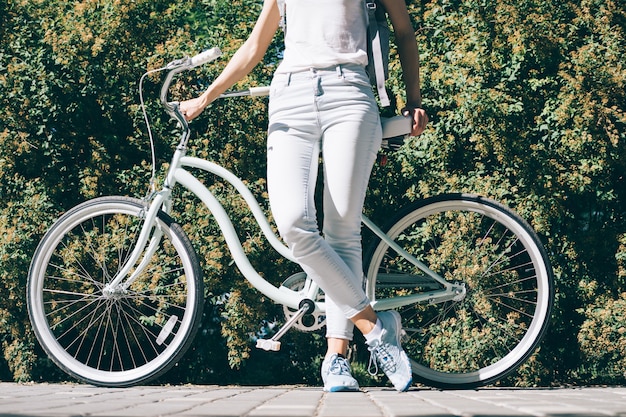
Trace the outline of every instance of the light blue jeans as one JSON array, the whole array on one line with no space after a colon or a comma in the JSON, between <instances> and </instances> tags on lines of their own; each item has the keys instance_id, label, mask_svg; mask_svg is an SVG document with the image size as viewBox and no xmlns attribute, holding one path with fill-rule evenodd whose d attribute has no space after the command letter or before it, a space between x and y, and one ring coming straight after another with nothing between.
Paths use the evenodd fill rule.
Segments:
<instances>
[{"instance_id":1,"label":"light blue jeans","mask_svg":"<svg viewBox=\"0 0 626 417\"><path fill-rule=\"evenodd\" d=\"M349 319L364 309L370 303L363 289L361 226L361 215L370 174L381 142L382 135L378 110L369 80L364 69L355 64L330 68L275 75L271 85L267 150L268 188L272 213L280 233L302 268L325 291L327 311L327 337L351 340L353 335L353 325ZM318 173L320 150L323 158L323 236L319 229L314 198Z\"/></svg>"}]
</instances>

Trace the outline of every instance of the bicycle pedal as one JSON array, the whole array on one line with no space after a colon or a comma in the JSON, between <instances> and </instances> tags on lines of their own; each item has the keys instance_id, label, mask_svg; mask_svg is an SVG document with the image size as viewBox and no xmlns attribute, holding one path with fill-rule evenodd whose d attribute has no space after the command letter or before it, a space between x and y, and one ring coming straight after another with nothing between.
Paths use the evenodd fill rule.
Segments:
<instances>
[{"instance_id":1,"label":"bicycle pedal","mask_svg":"<svg viewBox=\"0 0 626 417\"><path fill-rule=\"evenodd\" d=\"M281 342L279 341L274 340L270 339L258 339L256 345L257 348L262 349L268 351L279 351L281 346Z\"/></svg>"}]
</instances>

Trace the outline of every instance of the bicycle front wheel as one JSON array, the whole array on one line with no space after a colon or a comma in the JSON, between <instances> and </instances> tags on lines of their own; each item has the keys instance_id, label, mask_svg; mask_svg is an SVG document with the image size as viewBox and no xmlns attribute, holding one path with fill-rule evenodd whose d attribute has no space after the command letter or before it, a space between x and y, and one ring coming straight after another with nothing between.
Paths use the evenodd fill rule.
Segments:
<instances>
[{"instance_id":1,"label":"bicycle front wheel","mask_svg":"<svg viewBox=\"0 0 626 417\"><path fill-rule=\"evenodd\" d=\"M370 251L366 270L368 295L372 301L422 294L433 294L433 298L425 297L425 301L406 304L399 308L405 333L403 346L411 361L414 374L426 384L442 388L472 388L493 383L514 371L532 354L546 331L553 302L553 280L551 267L540 240L528 224L513 212L494 201L473 195L455 194L436 197L419 202L400 214L386 231L388 236L406 252L400 255L382 240L375 243ZM464 287L466 294L441 302L435 301L434 294L443 291L444 286L418 269L407 257L411 255L447 281Z\"/></svg>"},{"instance_id":2,"label":"bicycle front wheel","mask_svg":"<svg viewBox=\"0 0 626 417\"><path fill-rule=\"evenodd\" d=\"M182 228L163 212L159 213L154 229L162 232L158 247L146 260L145 267L128 288L113 292L105 287L124 265L134 247L144 222L145 205L141 200L124 197L103 197L88 201L70 210L51 227L38 246L29 271L27 295L29 315L38 340L51 359L68 374L91 384L117 387L138 384L159 376L176 363L188 347L198 326L203 306L203 283L196 255Z\"/></svg>"}]
</instances>

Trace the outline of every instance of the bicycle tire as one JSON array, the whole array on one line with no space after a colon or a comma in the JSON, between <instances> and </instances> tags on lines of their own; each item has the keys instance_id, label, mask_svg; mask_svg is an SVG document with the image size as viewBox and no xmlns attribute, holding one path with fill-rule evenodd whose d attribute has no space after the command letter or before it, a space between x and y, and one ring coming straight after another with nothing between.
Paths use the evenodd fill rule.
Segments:
<instances>
[{"instance_id":1,"label":"bicycle tire","mask_svg":"<svg viewBox=\"0 0 626 417\"><path fill-rule=\"evenodd\" d=\"M143 215L147 209L144 202L135 198L110 196L87 201L66 212L42 238L31 263L27 285L27 297L29 316L38 341L51 359L65 372L82 381L99 386L122 387L144 383L163 374L180 359L193 339L202 315L203 303L203 282L197 256L182 228L163 212L159 212L156 222L163 235L156 251L143 271L127 290L112 294L105 292L104 287L124 264L132 249L143 223Z\"/></svg>"},{"instance_id":2,"label":"bicycle tire","mask_svg":"<svg viewBox=\"0 0 626 417\"><path fill-rule=\"evenodd\" d=\"M527 223L508 208L490 199L468 194L447 194L417 202L398 214L384 231L401 247L450 282L464 283L466 292L462 300L407 305L399 309L403 325L403 347L410 358L414 375L425 384L439 388L458 389L474 388L494 383L515 371L533 353L543 337L549 323L554 297L552 268L540 239ZM366 291L372 301L390 297L444 288L433 280L416 271L416 267L378 238L366 254Z\"/></svg>"}]
</instances>

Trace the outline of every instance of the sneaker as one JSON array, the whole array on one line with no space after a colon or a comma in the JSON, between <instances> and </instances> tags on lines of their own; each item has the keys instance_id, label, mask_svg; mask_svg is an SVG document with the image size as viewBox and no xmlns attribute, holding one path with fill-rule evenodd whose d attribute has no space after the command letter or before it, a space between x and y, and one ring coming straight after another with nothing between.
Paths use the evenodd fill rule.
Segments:
<instances>
[{"instance_id":1,"label":"sneaker","mask_svg":"<svg viewBox=\"0 0 626 417\"><path fill-rule=\"evenodd\" d=\"M395 311L378 312L378 317L381 322L383 328L381 338L367 342L368 348L371 354L369 368L369 372L373 375L377 374L379 368L383 370L397 391L403 392L408 390L412 383L412 371L410 362L407 355L402 349L400 340L402 327L400 315ZM373 364L375 367L375 372L371 371Z\"/></svg>"},{"instance_id":2,"label":"sneaker","mask_svg":"<svg viewBox=\"0 0 626 417\"><path fill-rule=\"evenodd\" d=\"M360 389L358 383L352 376L349 364L346 358L335 353L324 359L321 369L321 373L324 384L324 391L328 392L351 391L356 391Z\"/></svg>"}]
</instances>

